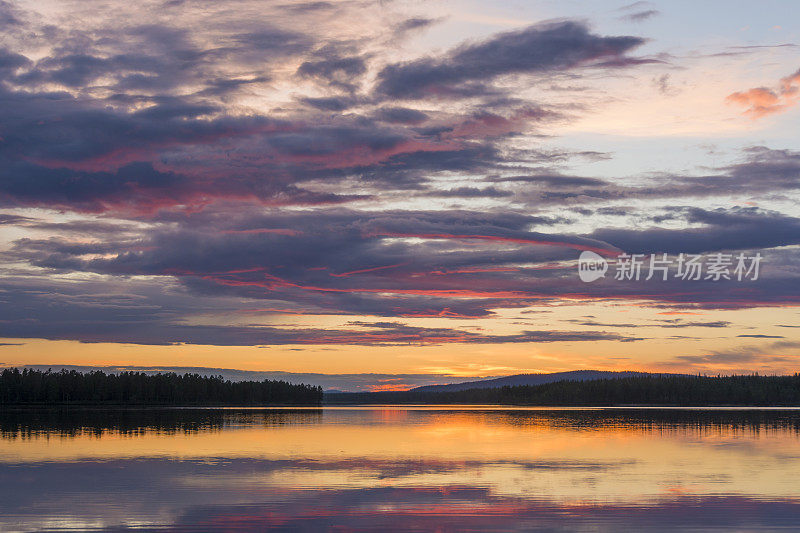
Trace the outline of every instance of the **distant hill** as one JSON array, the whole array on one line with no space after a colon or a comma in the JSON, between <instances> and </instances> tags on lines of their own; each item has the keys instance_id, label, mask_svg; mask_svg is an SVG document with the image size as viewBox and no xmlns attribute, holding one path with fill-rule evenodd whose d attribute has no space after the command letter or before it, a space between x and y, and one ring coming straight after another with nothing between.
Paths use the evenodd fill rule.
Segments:
<instances>
[{"instance_id":1,"label":"distant hill","mask_svg":"<svg viewBox=\"0 0 800 533\"><path fill-rule=\"evenodd\" d=\"M571 379L563 379L564 372L560 380L532 385L498 386L457 390L431 391L393 391L324 395L324 403L329 405L358 404L502 405L549 406L795 406L800 406L800 374L789 376L777 376L741 375L712 377L696 375L631 373L610 373L611 377L591 379L592 373L579 373ZM551 375L532 375L554 379ZM491 383L499 380L485 380Z\"/></svg>"},{"instance_id":2,"label":"distant hill","mask_svg":"<svg viewBox=\"0 0 800 533\"><path fill-rule=\"evenodd\" d=\"M619 372L611 371L585 370L577 370L565 372L536 374L520 374L491 379L465 382L454 384L424 386L410 389L415 392L450 392L474 389L494 388L506 386L512 386L539 385L561 381L581 381L635 377L651 375L645 372L623 371ZM660 374L665 376L670 374Z\"/></svg>"}]
</instances>

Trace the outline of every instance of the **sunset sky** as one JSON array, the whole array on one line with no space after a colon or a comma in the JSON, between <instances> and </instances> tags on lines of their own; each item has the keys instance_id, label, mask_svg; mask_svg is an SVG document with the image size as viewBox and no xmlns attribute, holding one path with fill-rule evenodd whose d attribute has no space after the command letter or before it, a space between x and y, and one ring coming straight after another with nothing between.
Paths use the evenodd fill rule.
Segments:
<instances>
[{"instance_id":1,"label":"sunset sky","mask_svg":"<svg viewBox=\"0 0 800 533\"><path fill-rule=\"evenodd\" d=\"M0 365L66 365L158 368L193 367L351 375L340 382L387 388L519 373L587 369L706 373L796 373L800 354L800 5L793 1L731 2L426 1L258 2L244 0L139 2L43 1L0 3ZM698 254L705 266L719 254L732 259L728 279L682 279L674 262L666 278L645 279L650 254ZM585 283L578 276L578 256L586 250L612 261L604 278ZM614 279L622 254L643 254L642 279ZM757 279L737 279L734 270L739 257L762 257Z\"/></svg>"}]
</instances>

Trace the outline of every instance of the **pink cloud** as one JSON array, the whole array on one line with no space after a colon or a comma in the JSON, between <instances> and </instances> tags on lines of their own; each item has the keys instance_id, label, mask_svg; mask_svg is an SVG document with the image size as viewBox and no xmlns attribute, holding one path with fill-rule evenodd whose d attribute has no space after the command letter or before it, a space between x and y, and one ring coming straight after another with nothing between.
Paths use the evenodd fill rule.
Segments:
<instances>
[{"instance_id":1,"label":"pink cloud","mask_svg":"<svg viewBox=\"0 0 800 533\"><path fill-rule=\"evenodd\" d=\"M773 114L782 112L796 104L800 95L800 70L795 73L780 80L779 86L773 89L762 87L752 88L745 91L732 93L726 98L727 102L739 105L746 108L744 114L754 119L758 119Z\"/></svg>"}]
</instances>

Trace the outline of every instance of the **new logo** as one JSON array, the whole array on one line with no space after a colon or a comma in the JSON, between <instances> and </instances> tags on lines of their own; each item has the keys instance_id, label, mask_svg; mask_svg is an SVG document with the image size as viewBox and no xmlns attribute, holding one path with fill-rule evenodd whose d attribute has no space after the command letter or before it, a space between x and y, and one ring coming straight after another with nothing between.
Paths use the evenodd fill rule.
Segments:
<instances>
[{"instance_id":1,"label":"new logo","mask_svg":"<svg viewBox=\"0 0 800 533\"><path fill-rule=\"evenodd\" d=\"M603 257L596 253L591 251L583 251L579 257L578 266L580 279L584 282L591 282L603 277L604 277L608 269L608 263Z\"/></svg>"}]
</instances>

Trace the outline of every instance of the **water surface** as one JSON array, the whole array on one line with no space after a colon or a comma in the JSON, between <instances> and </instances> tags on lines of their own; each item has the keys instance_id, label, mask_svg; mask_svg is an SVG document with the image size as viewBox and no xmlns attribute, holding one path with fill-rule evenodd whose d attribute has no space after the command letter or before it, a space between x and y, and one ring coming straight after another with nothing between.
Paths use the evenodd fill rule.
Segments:
<instances>
[{"instance_id":1,"label":"water surface","mask_svg":"<svg viewBox=\"0 0 800 533\"><path fill-rule=\"evenodd\" d=\"M557 409L433 406L378 406L284 409L184 409L6 410L0 413L0 531L70 530L303 530L511 531L732 530L794 530L800 522L800 411L783 409Z\"/></svg>"}]
</instances>

